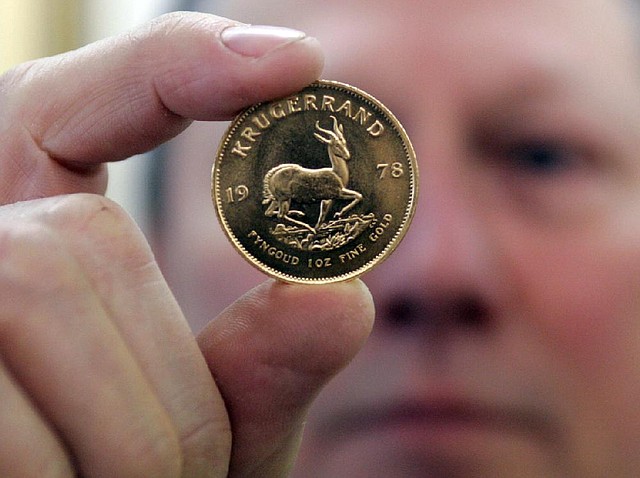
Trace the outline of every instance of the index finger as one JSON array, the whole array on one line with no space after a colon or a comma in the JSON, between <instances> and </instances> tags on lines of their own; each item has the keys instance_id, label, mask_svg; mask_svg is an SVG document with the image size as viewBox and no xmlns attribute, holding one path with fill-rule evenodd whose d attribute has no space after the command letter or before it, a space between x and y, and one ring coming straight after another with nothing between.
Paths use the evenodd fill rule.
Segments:
<instances>
[{"instance_id":1,"label":"index finger","mask_svg":"<svg viewBox=\"0 0 640 478\"><path fill-rule=\"evenodd\" d=\"M290 94L319 77L322 66L322 54L316 41L295 30L249 26L208 14L180 12L163 16L133 32L99 42L69 53L33 62L14 69L0 78L0 145L0 164L4 173L0 183L0 203L71 192L103 192L106 178L99 163L119 160L150 149L178 134L193 120L225 120L249 104Z\"/></svg>"}]
</instances>

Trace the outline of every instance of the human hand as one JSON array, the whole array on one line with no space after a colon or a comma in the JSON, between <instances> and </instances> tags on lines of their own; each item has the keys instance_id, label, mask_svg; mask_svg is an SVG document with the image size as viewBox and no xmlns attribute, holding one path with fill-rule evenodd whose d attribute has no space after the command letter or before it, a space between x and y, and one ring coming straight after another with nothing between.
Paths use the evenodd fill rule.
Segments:
<instances>
[{"instance_id":1,"label":"human hand","mask_svg":"<svg viewBox=\"0 0 640 478\"><path fill-rule=\"evenodd\" d=\"M352 358L370 330L373 313L371 299L360 281L326 286L290 286L269 281L248 293L206 328L196 342L160 271L147 242L135 225L117 205L101 196L106 186L105 162L119 160L149 149L181 132L193 120L224 120L251 103L289 94L315 79L321 70L321 54L315 40L275 31L248 29L220 32L234 22L207 15L178 13L166 16L134 32L66 54L21 66L0 77L0 204L0 419L0 476L186 476L282 476L294 457L305 410L322 385Z\"/></svg>"}]
</instances>

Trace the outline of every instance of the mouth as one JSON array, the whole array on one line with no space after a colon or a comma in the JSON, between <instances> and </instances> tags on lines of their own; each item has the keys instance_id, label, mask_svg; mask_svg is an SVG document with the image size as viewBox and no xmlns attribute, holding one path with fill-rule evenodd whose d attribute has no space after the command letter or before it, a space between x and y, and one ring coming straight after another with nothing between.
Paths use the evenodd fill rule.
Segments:
<instances>
[{"instance_id":1,"label":"mouth","mask_svg":"<svg viewBox=\"0 0 640 478\"><path fill-rule=\"evenodd\" d=\"M364 410L352 410L336 415L326 423L322 430L322 436L328 439L337 441L376 436L392 443L418 443L434 447L457 447L479 443L513 442L514 438L548 445L557 440L559 434L549 417L536 410L515 407L493 406L458 400L442 400L427 402L400 402L390 405L369 408Z\"/></svg>"}]
</instances>

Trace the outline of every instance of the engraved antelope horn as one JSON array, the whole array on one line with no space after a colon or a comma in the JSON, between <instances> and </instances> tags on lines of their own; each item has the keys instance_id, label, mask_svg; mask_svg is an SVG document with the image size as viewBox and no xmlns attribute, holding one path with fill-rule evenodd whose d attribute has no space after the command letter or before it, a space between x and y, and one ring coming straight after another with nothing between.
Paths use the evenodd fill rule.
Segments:
<instances>
[{"instance_id":1,"label":"engraved antelope horn","mask_svg":"<svg viewBox=\"0 0 640 478\"><path fill-rule=\"evenodd\" d=\"M316 121L316 129L328 135L335 140L339 139L337 134L333 131L322 128L319 124L319 121ZM332 114L331 118L334 120L334 124L337 129L337 120Z\"/></svg>"},{"instance_id":2,"label":"engraved antelope horn","mask_svg":"<svg viewBox=\"0 0 640 478\"><path fill-rule=\"evenodd\" d=\"M342 131L342 127L341 126L338 122L336 117L333 115L329 116L332 118L334 125L334 131L337 136L341 136Z\"/></svg>"}]
</instances>

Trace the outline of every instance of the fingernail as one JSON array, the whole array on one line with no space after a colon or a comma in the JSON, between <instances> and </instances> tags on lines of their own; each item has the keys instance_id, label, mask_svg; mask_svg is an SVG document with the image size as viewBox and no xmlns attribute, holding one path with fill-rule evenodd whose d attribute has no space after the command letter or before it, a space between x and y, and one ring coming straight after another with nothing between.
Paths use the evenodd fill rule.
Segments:
<instances>
[{"instance_id":1,"label":"fingernail","mask_svg":"<svg viewBox=\"0 0 640 478\"><path fill-rule=\"evenodd\" d=\"M297 30L283 27L256 25L239 25L226 28L221 33L221 40L229 49L240 55L257 58L277 48L305 37L305 33Z\"/></svg>"}]
</instances>

